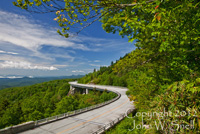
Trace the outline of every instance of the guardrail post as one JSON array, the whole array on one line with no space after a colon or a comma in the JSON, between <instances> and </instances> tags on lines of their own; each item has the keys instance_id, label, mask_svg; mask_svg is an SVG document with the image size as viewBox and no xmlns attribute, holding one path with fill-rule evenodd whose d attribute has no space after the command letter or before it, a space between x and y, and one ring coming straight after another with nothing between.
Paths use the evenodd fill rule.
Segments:
<instances>
[{"instance_id":1,"label":"guardrail post","mask_svg":"<svg viewBox=\"0 0 200 134\"><path fill-rule=\"evenodd\" d=\"M36 120L35 123L35 125L38 125L38 120Z\"/></svg>"}]
</instances>

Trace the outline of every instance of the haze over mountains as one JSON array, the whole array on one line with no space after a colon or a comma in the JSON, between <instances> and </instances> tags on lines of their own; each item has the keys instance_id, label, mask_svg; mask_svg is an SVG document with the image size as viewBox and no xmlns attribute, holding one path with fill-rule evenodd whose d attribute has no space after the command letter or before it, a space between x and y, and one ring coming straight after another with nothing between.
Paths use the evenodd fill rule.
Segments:
<instances>
[{"instance_id":1,"label":"haze over mountains","mask_svg":"<svg viewBox=\"0 0 200 134\"><path fill-rule=\"evenodd\" d=\"M18 76L7 75L9 76L0 76L0 90L6 88L14 87L18 87L32 85L38 83L46 82L52 80L63 79L65 79L70 78L68 79L75 78L80 78L84 76L85 75L75 75L67 76L51 77L38 77L26 76L22 76L16 75Z\"/></svg>"}]
</instances>

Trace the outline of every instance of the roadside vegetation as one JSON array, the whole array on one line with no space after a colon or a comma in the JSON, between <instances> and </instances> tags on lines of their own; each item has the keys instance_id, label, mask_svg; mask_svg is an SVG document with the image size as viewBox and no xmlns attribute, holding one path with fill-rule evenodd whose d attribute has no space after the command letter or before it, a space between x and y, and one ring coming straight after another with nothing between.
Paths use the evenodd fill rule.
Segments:
<instances>
[{"instance_id":1,"label":"roadside vegetation","mask_svg":"<svg viewBox=\"0 0 200 134\"><path fill-rule=\"evenodd\" d=\"M91 91L86 95L79 94L71 95L67 96L70 89L69 81L73 81L73 79L65 79L61 80L56 80L30 86L22 87L11 88L0 90L0 128L2 128L18 124L29 121L33 121L41 119L60 114L79 109L87 107L110 100L117 96L116 94L111 92L107 93L106 91L102 92L96 91Z\"/></svg>"},{"instance_id":2,"label":"roadside vegetation","mask_svg":"<svg viewBox=\"0 0 200 134\"><path fill-rule=\"evenodd\" d=\"M199 133L200 123L199 117L200 99L200 83L199 72L200 71L196 70L192 73L189 72L192 70L183 69L183 67L180 71L180 67L185 66L178 63L179 67L171 67L164 59L167 58L163 56L164 60L160 56L160 59L154 58L150 62L143 64L143 60L137 55L143 55L144 50L140 49L136 49L119 60L112 64L108 67L101 67L100 70L94 72L89 74L84 77L79 79L78 82L83 83L90 83L108 85L127 86L129 89L126 94L130 96L129 98L134 101L134 105L135 105L139 113L143 113L150 114L154 112L158 113L162 113L166 112L166 115L162 115L156 114L152 117L150 115L142 117L142 116L132 118L128 118L118 124L115 128L110 130L105 133L118 133L122 134L131 133L169 133L174 130L177 133ZM133 129L134 125L148 125L152 126L152 129L147 129L143 128L137 129ZM155 124L155 120L159 125L159 122L163 125L163 129L160 124L158 129ZM189 129L186 129L186 126L188 125L189 125Z\"/></svg>"},{"instance_id":3,"label":"roadside vegetation","mask_svg":"<svg viewBox=\"0 0 200 134\"><path fill-rule=\"evenodd\" d=\"M58 30L59 35L69 38L72 31L78 33L98 20L102 22L102 26L105 31L109 33L118 33L122 37L127 37L131 43L135 41L136 49L117 62L108 67L101 67L99 71L87 75L79 80L79 82L86 83L106 84L110 85L127 86L129 89L127 93L133 101L139 113L147 113L144 117L138 116L138 125L144 124L150 127L148 130L142 127L128 132L129 133L145 133L149 134L160 133L178 133L180 134L189 133L193 134L200 133L200 35L200 1L198 0L96 0L84 0L64 1L64 4L57 0L52 1L48 0L38 0L33 2L30 0L17 0L14 5L32 12L55 12L57 16L54 20L58 22L62 30ZM128 122L124 122L118 126L120 130L119 133L127 133L127 126L133 125L133 121ZM157 114L148 117L148 113L156 112ZM162 124L158 127L155 123ZM166 115L158 114L160 113L166 113ZM116 133L115 130L109 133ZM72 29L74 28L81 28L79 29Z\"/></svg>"}]
</instances>

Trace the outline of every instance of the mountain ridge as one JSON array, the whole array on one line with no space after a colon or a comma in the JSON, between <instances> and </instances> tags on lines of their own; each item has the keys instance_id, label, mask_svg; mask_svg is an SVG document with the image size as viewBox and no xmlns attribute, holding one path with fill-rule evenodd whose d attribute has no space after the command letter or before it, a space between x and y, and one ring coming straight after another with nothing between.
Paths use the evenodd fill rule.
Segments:
<instances>
[{"instance_id":1,"label":"mountain ridge","mask_svg":"<svg viewBox=\"0 0 200 134\"><path fill-rule=\"evenodd\" d=\"M14 78L14 75L13 77L9 76L7 76L11 78L0 78L0 90L3 89L13 87L18 87L27 86L35 84L49 81L54 80L63 79L67 79L80 78L84 76L85 75L72 75L70 76L66 76L50 77L32 77L24 76L21 78L20 79L17 75L16 77L18 78Z\"/></svg>"}]
</instances>

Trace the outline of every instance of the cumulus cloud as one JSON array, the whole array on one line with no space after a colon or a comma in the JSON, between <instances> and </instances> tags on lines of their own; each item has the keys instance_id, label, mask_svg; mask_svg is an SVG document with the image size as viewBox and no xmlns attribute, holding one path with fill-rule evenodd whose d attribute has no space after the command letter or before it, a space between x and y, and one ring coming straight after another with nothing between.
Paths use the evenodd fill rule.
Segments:
<instances>
[{"instance_id":1,"label":"cumulus cloud","mask_svg":"<svg viewBox=\"0 0 200 134\"><path fill-rule=\"evenodd\" d=\"M7 68L22 69L31 69L46 70L57 70L59 69L53 66L46 66L32 65L31 63L27 62L20 62L6 61L2 62L4 63L0 63L0 68L5 69L3 68L9 69Z\"/></svg>"}]
</instances>

